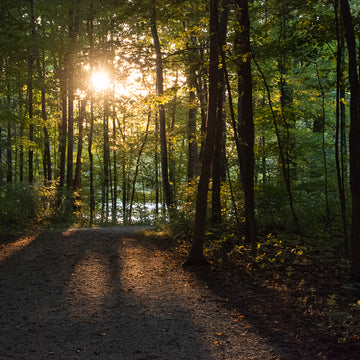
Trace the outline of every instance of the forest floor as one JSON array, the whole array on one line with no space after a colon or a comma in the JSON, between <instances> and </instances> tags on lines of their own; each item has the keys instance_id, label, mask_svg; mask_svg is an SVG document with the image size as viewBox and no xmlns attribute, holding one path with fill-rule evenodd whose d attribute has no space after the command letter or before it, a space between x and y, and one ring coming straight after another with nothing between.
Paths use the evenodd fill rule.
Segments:
<instances>
[{"instance_id":1,"label":"forest floor","mask_svg":"<svg viewBox=\"0 0 360 360\"><path fill-rule=\"evenodd\" d=\"M178 240L164 237L137 236L137 228L115 228L87 229L49 230L0 245L0 359L39 360L45 359L84 360L141 360L157 359L164 360L256 359L309 360L321 359L352 360L360 359L359 330L351 321L358 318L360 311L356 302L359 292L354 285L340 291L340 287L320 290L316 281L309 294L304 290L306 279L290 288L290 282L264 282L262 278L253 276L241 266L241 260L236 264L213 263L209 268L191 269L182 267L186 253ZM346 302L350 311L343 313L341 300ZM325 279L328 288L333 283Z\"/></svg>"}]
</instances>

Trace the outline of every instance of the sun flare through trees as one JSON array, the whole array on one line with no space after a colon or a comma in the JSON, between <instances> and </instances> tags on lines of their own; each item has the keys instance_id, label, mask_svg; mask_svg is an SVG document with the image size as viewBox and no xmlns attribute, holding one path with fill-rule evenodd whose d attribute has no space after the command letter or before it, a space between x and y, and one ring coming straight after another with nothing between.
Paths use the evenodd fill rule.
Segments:
<instances>
[{"instance_id":1,"label":"sun flare through trees","mask_svg":"<svg viewBox=\"0 0 360 360\"><path fill-rule=\"evenodd\" d=\"M214 238L222 238L221 251L230 251L251 241L254 255L258 248L257 232L267 228L291 232L299 244L304 245L309 236L340 241L348 253L353 253L352 262L360 264L359 232L351 218L360 205L355 184L360 176L356 170L358 137L354 132L359 105L359 64L358 41L360 10L359 2L337 1L235 1L109 1L4 1L0 2L0 169L0 232L6 232L9 227L21 228L30 223L95 225L100 224L164 223L180 232L192 234L196 217L201 218L200 253L209 230ZM195 206L200 189L202 197Z\"/></svg>"}]
</instances>

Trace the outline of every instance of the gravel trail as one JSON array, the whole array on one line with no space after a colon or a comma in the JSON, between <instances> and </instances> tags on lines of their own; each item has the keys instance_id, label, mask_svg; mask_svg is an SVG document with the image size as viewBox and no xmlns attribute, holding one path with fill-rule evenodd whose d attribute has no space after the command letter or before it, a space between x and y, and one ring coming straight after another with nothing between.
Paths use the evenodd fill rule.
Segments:
<instances>
[{"instance_id":1,"label":"gravel trail","mask_svg":"<svg viewBox=\"0 0 360 360\"><path fill-rule=\"evenodd\" d=\"M256 359L290 359L295 358L289 349L276 347L248 321L246 315L227 303L227 299L211 290L207 283L190 271L182 268L179 260L168 251L166 241L152 241L134 236L136 228L115 227L96 229L72 229L61 231L44 231L37 236L22 239L18 243L0 246L0 360L10 359L33 360L51 359L62 360L132 360L161 359L165 360Z\"/></svg>"}]
</instances>

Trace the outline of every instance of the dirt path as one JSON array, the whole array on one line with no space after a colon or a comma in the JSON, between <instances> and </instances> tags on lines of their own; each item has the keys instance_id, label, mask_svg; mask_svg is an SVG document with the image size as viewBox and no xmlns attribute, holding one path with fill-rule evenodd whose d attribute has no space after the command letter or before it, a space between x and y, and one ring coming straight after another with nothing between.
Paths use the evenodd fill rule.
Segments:
<instances>
[{"instance_id":1,"label":"dirt path","mask_svg":"<svg viewBox=\"0 0 360 360\"><path fill-rule=\"evenodd\" d=\"M265 333L241 307L232 305L225 293L214 291L207 281L180 266L180 261L167 250L167 244L163 240L153 241L133 237L133 230L124 228L102 228L43 232L39 236L23 240L14 246L0 249L0 359L40 360L45 359L83 360L160 359L166 360L255 359L306 359L299 356L301 349L290 346L275 337Z\"/></svg>"}]
</instances>

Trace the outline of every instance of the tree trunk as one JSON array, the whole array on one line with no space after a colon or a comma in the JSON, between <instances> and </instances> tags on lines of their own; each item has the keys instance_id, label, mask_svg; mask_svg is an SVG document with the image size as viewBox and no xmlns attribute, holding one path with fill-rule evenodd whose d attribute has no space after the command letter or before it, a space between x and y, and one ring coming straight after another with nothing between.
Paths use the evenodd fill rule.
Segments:
<instances>
[{"instance_id":1,"label":"tree trunk","mask_svg":"<svg viewBox=\"0 0 360 360\"><path fill-rule=\"evenodd\" d=\"M148 137L150 121L151 119L151 112L149 109L148 115L148 119L146 127L144 139L140 147L136 162L135 171L133 180L132 185L132 191L131 195L129 211L129 216L131 222L133 203L134 203L135 191L136 183L139 169L141 156L143 152Z\"/></svg>"},{"instance_id":2,"label":"tree trunk","mask_svg":"<svg viewBox=\"0 0 360 360\"><path fill-rule=\"evenodd\" d=\"M102 190L103 194L103 212L105 216L105 223L108 223L109 217L109 169L110 159L109 136L109 128L108 124L109 118L109 106L107 96L105 94L104 105L103 131L103 186Z\"/></svg>"},{"instance_id":3,"label":"tree trunk","mask_svg":"<svg viewBox=\"0 0 360 360\"><path fill-rule=\"evenodd\" d=\"M193 60L196 59L197 52L194 50L195 44L195 37L191 35L190 40L187 44L187 48L189 60L189 65L187 77L187 82L189 89L189 100L188 123L188 160L187 177L189 182L194 178L199 175L200 167L198 147L197 137L197 133L196 114L197 113L196 96L195 90L197 89L198 93L198 96L201 108L205 108L201 104L200 98L202 98L201 94L201 90L199 88L199 83L197 80L197 76L196 72L197 68L197 63ZM206 109L205 111L201 111L201 114L206 113ZM206 121L206 115L205 117L205 123Z\"/></svg>"},{"instance_id":4,"label":"tree trunk","mask_svg":"<svg viewBox=\"0 0 360 360\"><path fill-rule=\"evenodd\" d=\"M30 144L28 152L28 179L30 185L34 182L33 165L33 147L34 135L33 112L33 72L34 52L35 30L34 4L34 0L30 0L30 10L31 32L32 42L29 50L28 65L28 104L29 126L29 138Z\"/></svg>"},{"instance_id":5,"label":"tree trunk","mask_svg":"<svg viewBox=\"0 0 360 360\"><path fill-rule=\"evenodd\" d=\"M163 64L160 43L157 31L156 20L156 9L154 5L151 20L151 32L153 39L155 51L156 59L156 81L157 95L159 98L159 116L160 136L161 158L162 179L165 202L171 216L172 211L173 207L173 198L170 184L168 174L168 161L167 148L166 129L165 106L162 97L164 93L163 84Z\"/></svg>"},{"instance_id":6,"label":"tree trunk","mask_svg":"<svg viewBox=\"0 0 360 360\"><path fill-rule=\"evenodd\" d=\"M217 103L216 138L212 168L212 215L211 222L214 224L220 224L222 220L221 214L222 210L221 199L221 182L225 180L224 177L224 150L225 148L223 143L224 139L223 137L224 131L224 123L223 105L225 94L224 67L219 68L218 92ZM228 15L229 10L226 2L221 12L219 27L219 49L223 49L226 43Z\"/></svg>"},{"instance_id":7,"label":"tree trunk","mask_svg":"<svg viewBox=\"0 0 360 360\"><path fill-rule=\"evenodd\" d=\"M7 149L6 153L7 153L6 161L7 165L6 178L7 183L12 183L13 179L12 174L12 131L10 119L8 119L7 130L7 144L6 149ZM10 106L10 104L7 105Z\"/></svg>"},{"instance_id":8,"label":"tree trunk","mask_svg":"<svg viewBox=\"0 0 360 360\"><path fill-rule=\"evenodd\" d=\"M59 167L59 187L63 189L65 182L66 155L66 149L67 127L67 78L65 68L61 71L60 80L60 88L61 110L61 120L59 124L59 154L60 158Z\"/></svg>"},{"instance_id":9,"label":"tree trunk","mask_svg":"<svg viewBox=\"0 0 360 360\"><path fill-rule=\"evenodd\" d=\"M317 63L315 63L316 69L316 73L318 81L321 96L322 102L321 110L322 126L321 125L322 131L321 130L322 138L322 152L323 156L324 174L324 188L325 198L326 218L327 226L330 226L330 208L329 204L328 185L328 171L326 155L325 132L325 120L326 116L325 109L325 93L321 82L320 75L318 69Z\"/></svg>"},{"instance_id":10,"label":"tree trunk","mask_svg":"<svg viewBox=\"0 0 360 360\"><path fill-rule=\"evenodd\" d=\"M346 152L345 123L345 105L343 100L345 97L345 87L344 64L344 36L341 22L338 15L339 7L339 3L338 0L334 2L335 19L337 42L337 57L336 55L337 67L336 94L336 119L335 150L335 156L337 179L341 213L344 241L344 247L349 253L350 247L348 233L348 224L346 206L345 181L345 176L344 157Z\"/></svg>"},{"instance_id":11,"label":"tree trunk","mask_svg":"<svg viewBox=\"0 0 360 360\"><path fill-rule=\"evenodd\" d=\"M113 138L112 136L113 144L113 175L114 179L113 188L113 193L112 212L112 222L115 223L117 222L117 201L118 195L117 188L118 184L117 175L117 159L116 128L116 120L115 105L113 105L112 118L112 124L113 130L112 128L113 134L112 132Z\"/></svg>"},{"instance_id":12,"label":"tree trunk","mask_svg":"<svg viewBox=\"0 0 360 360\"><path fill-rule=\"evenodd\" d=\"M74 93L73 74L68 73L68 114L67 137L67 167L66 184L68 188L73 188L73 156L74 140L73 142L74 134ZM68 70L69 72L72 67L71 64Z\"/></svg>"},{"instance_id":13,"label":"tree trunk","mask_svg":"<svg viewBox=\"0 0 360 360\"><path fill-rule=\"evenodd\" d=\"M197 113L196 105L195 82L191 73L188 78L189 94L189 101L188 124L188 158L187 177L189 181L196 177L199 173L199 161L198 148L196 134L197 133L196 126L196 111Z\"/></svg>"},{"instance_id":14,"label":"tree trunk","mask_svg":"<svg viewBox=\"0 0 360 360\"><path fill-rule=\"evenodd\" d=\"M171 122L169 128L169 151L168 149L169 157L169 180L171 188L172 194L172 198L175 199L176 187L176 175L175 152L175 124L176 120L177 98L178 76L178 70L176 73L176 78L174 88L175 86L175 93L173 98L171 102Z\"/></svg>"},{"instance_id":15,"label":"tree trunk","mask_svg":"<svg viewBox=\"0 0 360 360\"><path fill-rule=\"evenodd\" d=\"M188 257L184 265L194 266L207 264L203 251L206 218L207 206L207 196L215 143L216 141L216 131L217 109L219 90L218 92L219 68L218 15L218 8L219 0L210 0L210 53L209 76L209 96L207 117L207 130L204 148L204 155L202 159L196 202L196 209L192 243Z\"/></svg>"},{"instance_id":16,"label":"tree trunk","mask_svg":"<svg viewBox=\"0 0 360 360\"><path fill-rule=\"evenodd\" d=\"M154 156L155 164L154 163L155 169L155 211L156 217L159 213L159 203L160 199L159 182L159 165L158 156L158 152L159 124L158 117L159 116L155 115L155 152Z\"/></svg>"},{"instance_id":17,"label":"tree trunk","mask_svg":"<svg viewBox=\"0 0 360 360\"><path fill-rule=\"evenodd\" d=\"M3 179L3 175L2 168L1 163L2 165L2 159L3 161L2 156L3 152L2 151L2 128L0 125L0 185L2 185Z\"/></svg>"},{"instance_id":18,"label":"tree trunk","mask_svg":"<svg viewBox=\"0 0 360 360\"><path fill-rule=\"evenodd\" d=\"M50 181L52 177L51 170L51 161L50 146L50 142L48 130L47 125L46 97L46 83L45 85L46 77L45 52L42 48L41 55L41 60L38 53L37 60L37 64L38 74L41 80L41 115L43 123L44 138L43 149L43 171L44 181ZM43 36L45 36L45 28L43 28Z\"/></svg>"},{"instance_id":19,"label":"tree trunk","mask_svg":"<svg viewBox=\"0 0 360 360\"><path fill-rule=\"evenodd\" d=\"M76 164L74 182L74 190L79 190L81 186L81 182L82 162L83 140L83 125L86 115L86 108L87 98L78 101L80 101L79 117L78 122L78 128L77 147L77 151Z\"/></svg>"},{"instance_id":20,"label":"tree trunk","mask_svg":"<svg viewBox=\"0 0 360 360\"><path fill-rule=\"evenodd\" d=\"M23 182L24 180L24 147L22 139L24 138L24 126L22 122L20 125L20 131L19 135L21 140L20 141L19 160L19 178L20 182Z\"/></svg>"},{"instance_id":21,"label":"tree trunk","mask_svg":"<svg viewBox=\"0 0 360 360\"><path fill-rule=\"evenodd\" d=\"M351 237L351 267L353 279L360 282L360 193L360 107L360 87L357 64L356 51L356 43L353 22L350 8L348 0L340 0L342 17L345 31L345 35L347 43L349 62L349 77L351 97L350 98L350 130L349 139L350 161L350 184L352 195L352 214Z\"/></svg>"},{"instance_id":22,"label":"tree trunk","mask_svg":"<svg viewBox=\"0 0 360 360\"><path fill-rule=\"evenodd\" d=\"M94 163L92 149L93 138L94 128L94 115L93 96L94 95L90 94L90 119L88 139L88 145L89 167L89 179L90 185L89 183L90 201L90 226L92 226L94 221L95 204L94 183ZM89 41L89 54L90 68L93 72L93 19L92 12L93 8L91 5L91 12L87 21L87 30Z\"/></svg>"},{"instance_id":23,"label":"tree trunk","mask_svg":"<svg viewBox=\"0 0 360 360\"><path fill-rule=\"evenodd\" d=\"M68 131L67 138L68 136L67 153L67 173L66 182L68 188L73 188L73 160L74 138L74 93L75 89L74 78L75 73L74 68L75 65L74 60L74 54L76 41L79 29L79 13L78 6L80 0L75 0L70 8L69 13L69 46L68 53L65 59L66 62L65 65L67 69L66 73L68 78Z\"/></svg>"},{"instance_id":24,"label":"tree trunk","mask_svg":"<svg viewBox=\"0 0 360 360\"><path fill-rule=\"evenodd\" d=\"M252 94L251 56L250 41L250 24L247 0L236 0L236 9L239 23L239 27L242 31L237 32L235 39L238 50L240 60L238 63L238 92L239 96L238 103L238 132L240 141L239 145L240 155L240 171L244 190L245 202L245 222L246 240L252 244L253 251L255 251L257 239L257 235L255 215L254 192L254 128L253 117Z\"/></svg>"}]
</instances>

